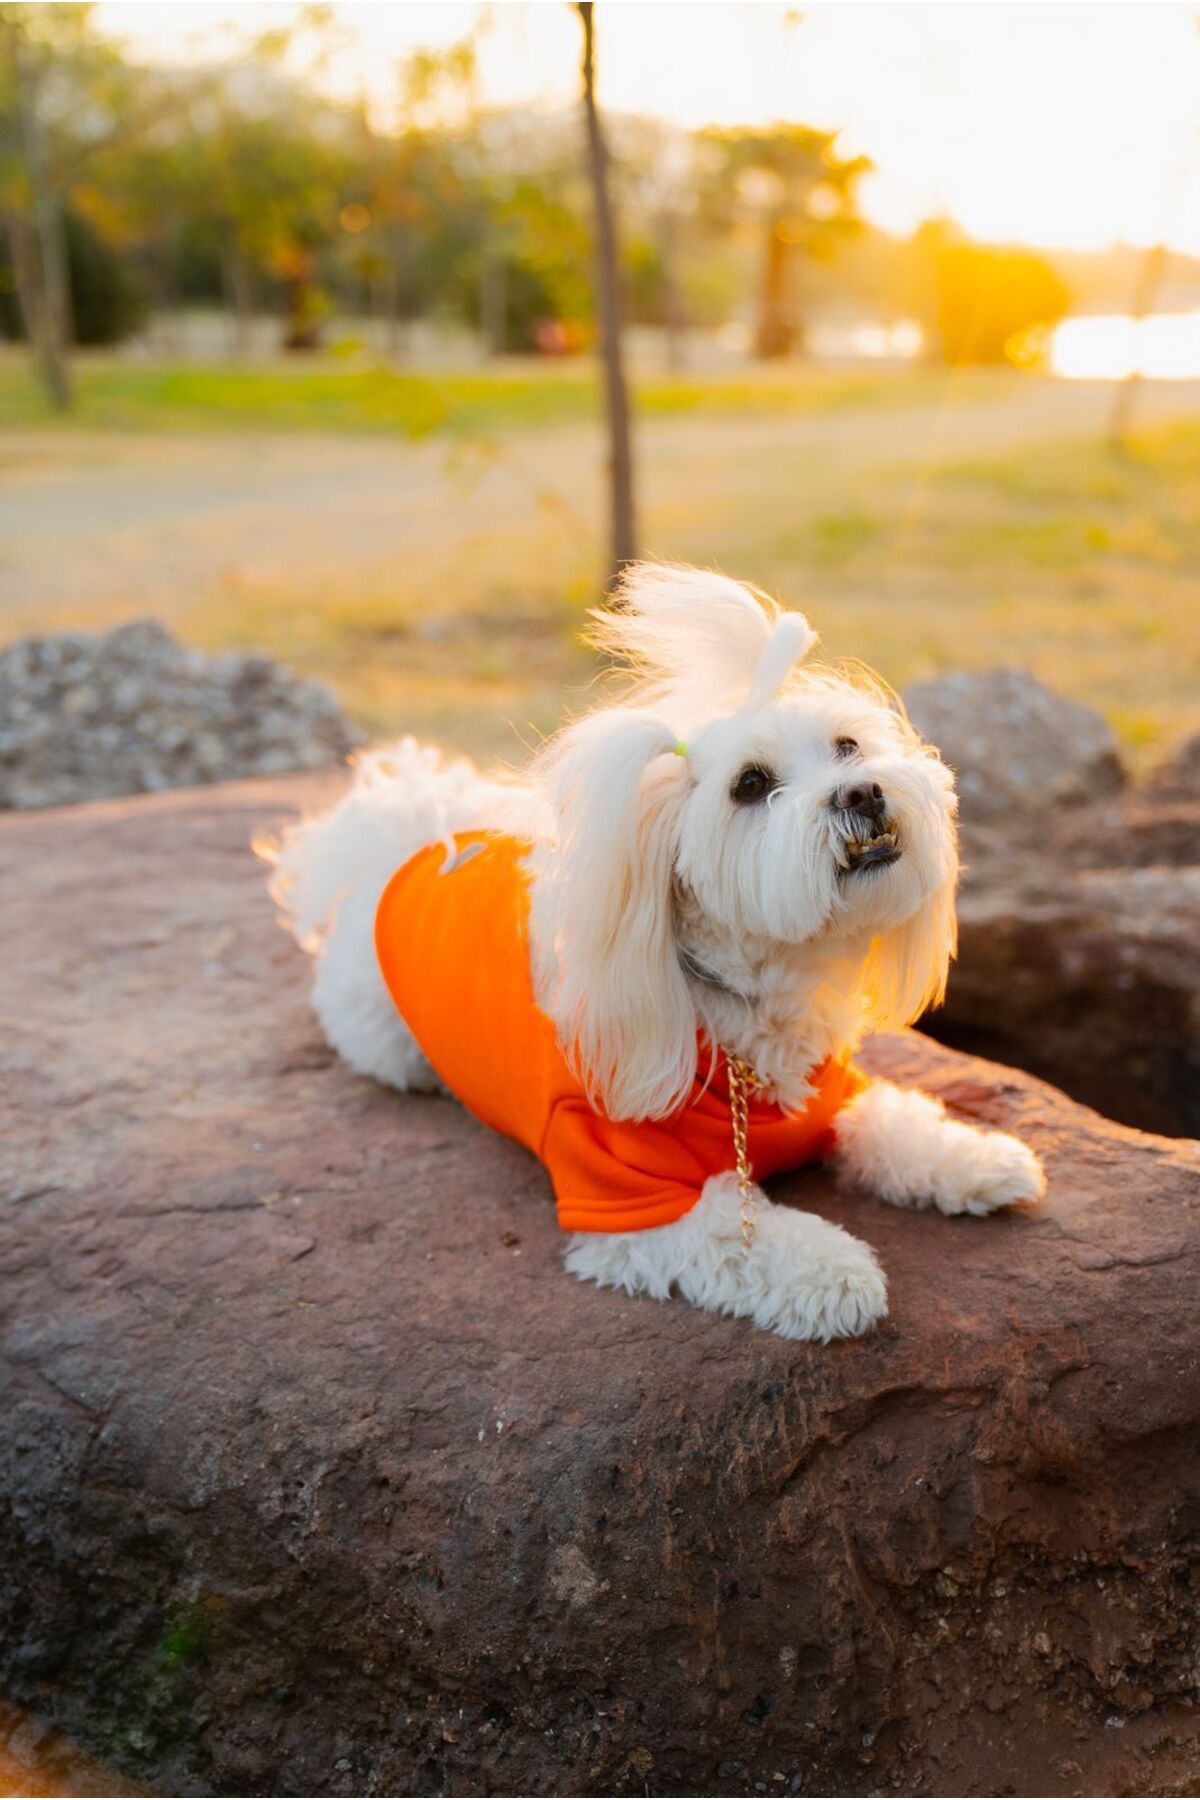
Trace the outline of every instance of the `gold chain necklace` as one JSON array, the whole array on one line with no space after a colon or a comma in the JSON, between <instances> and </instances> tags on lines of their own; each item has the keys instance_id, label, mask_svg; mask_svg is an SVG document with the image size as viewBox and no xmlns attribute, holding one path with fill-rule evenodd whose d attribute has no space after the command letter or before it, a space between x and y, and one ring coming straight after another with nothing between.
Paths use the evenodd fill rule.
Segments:
<instances>
[{"instance_id":1,"label":"gold chain necklace","mask_svg":"<svg viewBox=\"0 0 1200 1800\"><path fill-rule=\"evenodd\" d=\"M740 1202L741 1240L742 1255L747 1257L755 1241L756 1223L756 1198L748 1146L748 1111L750 1095L763 1084L752 1067L743 1059L727 1052L726 1056L736 1170Z\"/></svg>"}]
</instances>

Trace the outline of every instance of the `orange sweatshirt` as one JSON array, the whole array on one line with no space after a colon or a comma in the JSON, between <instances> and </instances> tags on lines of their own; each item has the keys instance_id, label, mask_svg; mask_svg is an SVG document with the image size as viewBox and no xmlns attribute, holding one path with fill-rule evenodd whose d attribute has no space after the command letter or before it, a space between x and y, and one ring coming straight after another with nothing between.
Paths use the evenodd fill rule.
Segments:
<instances>
[{"instance_id":1,"label":"orange sweatshirt","mask_svg":"<svg viewBox=\"0 0 1200 1800\"><path fill-rule=\"evenodd\" d=\"M735 1166L725 1057L707 1080L711 1051L701 1043L700 1068L690 1099L672 1117L656 1121L613 1121L596 1112L558 1047L554 1025L535 1003L530 968L525 843L492 833L458 835L453 863L444 844L428 845L395 873L380 900L374 931L382 974L400 1013L435 1071L461 1102L483 1122L528 1147L547 1168L555 1191L559 1221L564 1230L627 1232L672 1223L693 1207L706 1180ZM756 1180L822 1158L832 1146L834 1116L865 1080L849 1061L827 1061L812 1075L813 1091L797 1113L751 1099L747 1144Z\"/></svg>"}]
</instances>

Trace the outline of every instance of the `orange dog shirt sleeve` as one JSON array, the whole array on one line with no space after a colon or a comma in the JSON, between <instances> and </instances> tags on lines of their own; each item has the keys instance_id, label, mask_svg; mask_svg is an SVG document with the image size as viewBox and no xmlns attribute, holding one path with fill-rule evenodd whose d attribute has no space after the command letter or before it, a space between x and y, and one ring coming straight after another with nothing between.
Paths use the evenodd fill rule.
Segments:
<instances>
[{"instance_id":1,"label":"orange dog shirt sleeve","mask_svg":"<svg viewBox=\"0 0 1200 1800\"><path fill-rule=\"evenodd\" d=\"M681 1138L676 1123L615 1122L595 1112L583 1095L564 1097L554 1108L540 1152L555 1189L559 1222L565 1231L629 1232L672 1223L692 1209L711 1170L701 1154Z\"/></svg>"},{"instance_id":2,"label":"orange dog shirt sleeve","mask_svg":"<svg viewBox=\"0 0 1200 1800\"><path fill-rule=\"evenodd\" d=\"M581 1094L566 1095L556 1103L539 1153L552 1176L562 1228L572 1231L630 1232L674 1222L692 1209L707 1179L733 1170L735 1158L724 1059L709 1085L698 1078L692 1101L666 1121L615 1122L596 1113ZM751 1102L747 1143L756 1180L824 1158L834 1148L837 1112L865 1085L865 1076L847 1059L830 1060L814 1072L812 1091L798 1112L786 1113L773 1103Z\"/></svg>"}]
</instances>

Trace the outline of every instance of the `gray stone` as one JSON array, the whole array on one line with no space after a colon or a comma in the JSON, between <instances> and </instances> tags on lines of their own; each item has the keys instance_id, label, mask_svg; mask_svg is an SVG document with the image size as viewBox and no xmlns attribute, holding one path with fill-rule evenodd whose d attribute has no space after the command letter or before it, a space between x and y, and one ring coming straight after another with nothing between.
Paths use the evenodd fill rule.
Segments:
<instances>
[{"instance_id":1,"label":"gray stone","mask_svg":"<svg viewBox=\"0 0 1200 1800\"><path fill-rule=\"evenodd\" d=\"M76 633L20 641L0 652L0 808L36 808L88 799L337 764L354 745L355 735L330 692L321 683L298 678L262 655L207 655L182 647L160 623L139 619L98 638Z\"/></svg>"},{"instance_id":2,"label":"gray stone","mask_svg":"<svg viewBox=\"0 0 1200 1800\"><path fill-rule=\"evenodd\" d=\"M1050 690L1032 676L1016 670L993 670L957 673L913 684L903 696L912 720L956 772L962 819L968 830L978 823L1098 800L1122 786L1125 776L1117 738L1101 715Z\"/></svg>"}]
</instances>

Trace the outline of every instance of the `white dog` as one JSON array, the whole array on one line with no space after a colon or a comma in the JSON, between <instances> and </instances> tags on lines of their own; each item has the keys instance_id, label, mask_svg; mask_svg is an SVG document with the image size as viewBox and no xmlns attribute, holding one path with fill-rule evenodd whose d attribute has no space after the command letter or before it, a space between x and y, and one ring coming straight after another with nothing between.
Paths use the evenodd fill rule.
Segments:
<instances>
[{"instance_id":1,"label":"white dog","mask_svg":"<svg viewBox=\"0 0 1200 1800\"><path fill-rule=\"evenodd\" d=\"M539 755L526 782L490 780L409 740L361 759L352 789L327 815L291 828L277 852L272 891L301 942L316 953L314 1004L329 1041L354 1069L404 1090L447 1086L483 1118L530 1145L551 1170L573 1273L636 1294L682 1296L790 1337L827 1340L866 1332L886 1311L886 1281L870 1247L817 1216L769 1202L751 1175L830 1155L844 1182L897 1205L977 1215L1037 1199L1045 1189L1040 1163L1020 1140L951 1120L931 1097L859 1076L848 1060L867 1031L907 1024L942 996L955 940L955 801L950 773L871 675L803 664L815 640L805 618L724 577L680 567L641 565L628 572L615 609L597 614L596 639L630 670L624 697L567 726Z\"/></svg>"}]
</instances>

